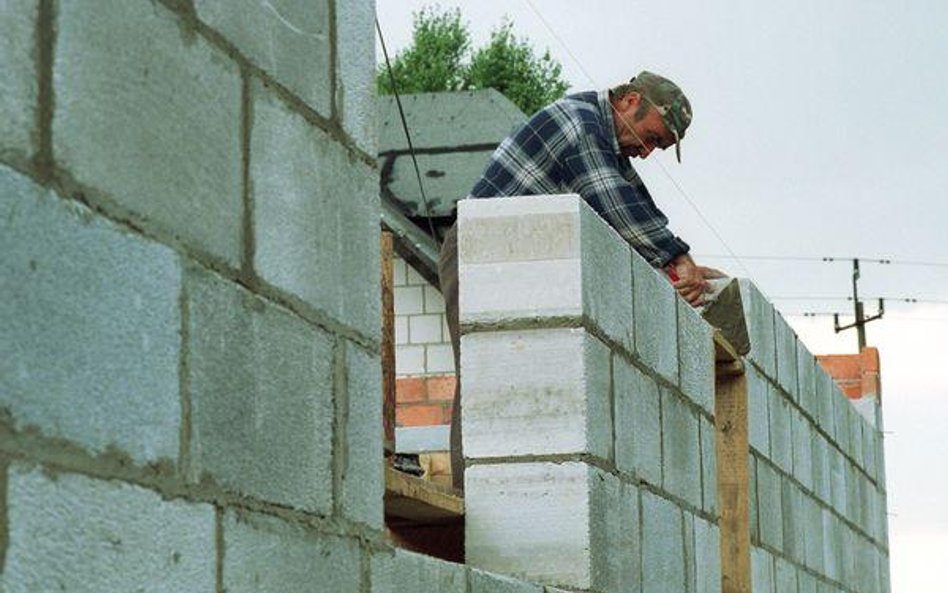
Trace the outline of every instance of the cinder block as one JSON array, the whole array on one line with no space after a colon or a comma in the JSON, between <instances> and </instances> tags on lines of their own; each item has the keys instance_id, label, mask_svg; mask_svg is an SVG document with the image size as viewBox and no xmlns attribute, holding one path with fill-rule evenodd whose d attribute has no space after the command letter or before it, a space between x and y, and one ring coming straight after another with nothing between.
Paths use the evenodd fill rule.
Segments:
<instances>
[{"instance_id":1,"label":"cinder block","mask_svg":"<svg viewBox=\"0 0 948 593\"><path fill-rule=\"evenodd\" d=\"M816 374L818 365L815 358L802 342L797 341L798 400L801 407L808 416L817 421L818 417L817 384Z\"/></svg>"},{"instance_id":2,"label":"cinder block","mask_svg":"<svg viewBox=\"0 0 948 593\"><path fill-rule=\"evenodd\" d=\"M718 526L695 516L694 521L696 582L695 593L720 593L722 589L720 554L720 534Z\"/></svg>"},{"instance_id":3,"label":"cinder block","mask_svg":"<svg viewBox=\"0 0 948 593\"><path fill-rule=\"evenodd\" d=\"M613 340L631 351L633 323L631 252L627 244L577 195L464 200L459 203L459 280L462 323L495 323L527 318L577 318L584 316Z\"/></svg>"},{"instance_id":4,"label":"cinder block","mask_svg":"<svg viewBox=\"0 0 948 593\"><path fill-rule=\"evenodd\" d=\"M828 453L830 470L831 506L839 513L845 515L849 507L848 496L849 491L847 481L847 462L839 450L834 447L828 447Z\"/></svg>"},{"instance_id":5,"label":"cinder block","mask_svg":"<svg viewBox=\"0 0 948 593\"><path fill-rule=\"evenodd\" d=\"M396 548L393 552L388 551L373 554L370 560L371 593L407 593L419 591L436 591L440 593L465 593L467 577L464 566L448 562L429 556L415 553Z\"/></svg>"},{"instance_id":6,"label":"cinder block","mask_svg":"<svg viewBox=\"0 0 948 593\"><path fill-rule=\"evenodd\" d=\"M806 533L805 529L806 525L801 492L797 486L787 478L781 477L782 499L783 542L782 549L793 561L801 564L805 562Z\"/></svg>"},{"instance_id":7,"label":"cinder block","mask_svg":"<svg viewBox=\"0 0 948 593\"><path fill-rule=\"evenodd\" d=\"M601 476L596 470L582 463L532 463L497 465L475 465L467 468L465 475L465 492L466 560L468 565L536 582L558 586L588 589L593 584L590 506Z\"/></svg>"},{"instance_id":8,"label":"cinder block","mask_svg":"<svg viewBox=\"0 0 948 593\"><path fill-rule=\"evenodd\" d=\"M0 307L3 337L0 341L0 406L7 409L17 427L37 426L46 436L68 439L98 454L113 445L140 464L168 459L178 461L181 416L178 372L180 345L180 266L177 256L168 248L127 233L75 203L63 201L12 170L0 166L0 285L4 286Z\"/></svg>"},{"instance_id":9,"label":"cinder block","mask_svg":"<svg viewBox=\"0 0 948 593\"><path fill-rule=\"evenodd\" d=\"M253 84L254 101L250 172L254 202L255 269L264 280L294 295L374 340L380 338L379 241L379 221L378 171L352 157L347 150L322 131L309 125L301 116L291 112L260 82Z\"/></svg>"},{"instance_id":10,"label":"cinder block","mask_svg":"<svg viewBox=\"0 0 948 593\"><path fill-rule=\"evenodd\" d=\"M480 457L585 453L609 460L612 441L610 400L609 349L583 329L542 329L537 330L474 333L462 336L462 419L465 457Z\"/></svg>"},{"instance_id":11,"label":"cinder block","mask_svg":"<svg viewBox=\"0 0 948 593\"><path fill-rule=\"evenodd\" d=\"M592 495L590 502L592 589L598 591L641 592L641 539L639 493L637 486L619 481L614 475L600 471L592 484Z\"/></svg>"},{"instance_id":12,"label":"cinder block","mask_svg":"<svg viewBox=\"0 0 948 593\"><path fill-rule=\"evenodd\" d=\"M781 477L768 463L757 461L757 489L760 538L761 542L776 549L783 549L783 525L782 510L783 512Z\"/></svg>"},{"instance_id":13,"label":"cinder block","mask_svg":"<svg viewBox=\"0 0 948 593\"><path fill-rule=\"evenodd\" d=\"M345 452L337 451L336 455L343 455L340 503L343 516L380 530L383 525L383 508L384 484L383 464L378 461L383 457L382 444L382 435L379 428L382 424L381 365L379 357L347 342L346 346L347 390L347 412L345 426Z\"/></svg>"},{"instance_id":14,"label":"cinder block","mask_svg":"<svg viewBox=\"0 0 948 593\"><path fill-rule=\"evenodd\" d=\"M678 313L679 373L681 391L710 414L714 415L715 373L715 355L713 339L713 328L689 305L683 299L677 299Z\"/></svg>"},{"instance_id":15,"label":"cinder block","mask_svg":"<svg viewBox=\"0 0 948 593\"><path fill-rule=\"evenodd\" d=\"M696 588L696 560L695 556L696 552L695 547L695 529L694 524L695 520L695 516L689 512L682 510L683 526L683 534L685 577L685 592L693 592Z\"/></svg>"},{"instance_id":16,"label":"cinder block","mask_svg":"<svg viewBox=\"0 0 948 593\"><path fill-rule=\"evenodd\" d=\"M798 387L798 377L797 338L795 333L786 321L780 314L775 312L774 319L775 329L777 380L778 385L790 395L791 400L795 401L799 400Z\"/></svg>"},{"instance_id":17,"label":"cinder block","mask_svg":"<svg viewBox=\"0 0 948 593\"><path fill-rule=\"evenodd\" d=\"M469 574L470 586L469 593L544 593L544 588L539 585L484 571L472 567Z\"/></svg>"},{"instance_id":18,"label":"cinder block","mask_svg":"<svg viewBox=\"0 0 948 593\"><path fill-rule=\"evenodd\" d=\"M192 423L190 480L197 481L207 475L230 490L311 512L328 514L332 506L332 429L333 337L305 323L297 317L201 269L189 269L186 278L189 319L188 361Z\"/></svg>"},{"instance_id":19,"label":"cinder block","mask_svg":"<svg viewBox=\"0 0 948 593\"><path fill-rule=\"evenodd\" d=\"M776 378L776 354L775 327L774 323L775 313L773 306L753 283L746 279L742 278L740 284L742 299L751 347L747 357L759 365L766 375L772 378Z\"/></svg>"},{"instance_id":20,"label":"cinder block","mask_svg":"<svg viewBox=\"0 0 948 593\"><path fill-rule=\"evenodd\" d=\"M823 542L822 519L822 508L814 498L806 496L802 499L804 516L802 525L805 532L806 543L805 548L805 563L812 571L823 572Z\"/></svg>"},{"instance_id":21,"label":"cinder block","mask_svg":"<svg viewBox=\"0 0 948 593\"><path fill-rule=\"evenodd\" d=\"M9 470L6 488L6 527L4 571L0 582L4 591L15 592L63 590L92 591L213 591L215 586L214 510L212 506L165 499L151 491L115 481L103 481L72 474L52 476L40 469L14 464Z\"/></svg>"},{"instance_id":22,"label":"cinder block","mask_svg":"<svg viewBox=\"0 0 948 593\"><path fill-rule=\"evenodd\" d=\"M249 60L291 91L327 119L331 113L331 62L330 12L327 0L281 2L278 9L269 2L242 2L237 5L223 0L195 0L195 8L198 18L224 35ZM340 54L341 60L347 65L352 55ZM350 37L356 32L348 32Z\"/></svg>"},{"instance_id":23,"label":"cinder block","mask_svg":"<svg viewBox=\"0 0 948 593\"><path fill-rule=\"evenodd\" d=\"M635 297L635 352L646 365L673 383L678 383L677 294L669 281L662 272L655 270L637 253L632 253L633 290Z\"/></svg>"},{"instance_id":24,"label":"cinder block","mask_svg":"<svg viewBox=\"0 0 948 593\"><path fill-rule=\"evenodd\" d=\"M35 54L35 32L38 10L38 0L8 0L0 13L0 156L16 155L23 159L29 158L37 148L34 142L35 114L38 101L38 93Z\"/></svg>"},{"instance_id":25,"label":"cinder block","mask_svg":"<svg viewBox=\"0 0 948 593\"><path fill-rule=\"evenodd\" d=\"M760 540L759 511L759 505L757 466L759 462L755 453L751 452L748 458L749 492L750 537L752 544L758 544Z\"/></svg>"},{"instance_id":26,"label":"cinder block","mask_svg":"<svg viewBox=\"0 0 948 593\"><path fill-rule=\"evenodd\" d=\"M842 525L836 517L829 510L824 508L822 512L823 544L823 563L824 573L829 579L838 580L841 578L840 568L841 564L841 547L844 543L840 531Z\"/></svg>"},{"instance_id":27,"label":"cinder block","mask_svg":"<svg viewBox=\"0 0 948 593\"><path fill-rule=\"evenodd\" d=\"M793 475L807 490L813 490L812 443L814 439L813 431L809 420L796 409L792 407L791 412L792 452L792 463Z\"/></svg>"},{"instance_id":28,"label":"cinder block","mask_svg":"<svg viewBox=\"0 0 948 593\"><path fill-rule=\"evenodd\" d=\"M701 508L701 454L699 437L698 420L693 412L675 395L663 388L661 392L662 396L662 444L663 488L668 492L683 499L697 508Z\"/></svg>"},{"instance_id":29,"label":"cinder block","mask_svg":"<svg viewBox=\"0 0 948 593\"><path fill-rule=\"evenodd\" d=\"M643 490L641 494L642 514L642 557L643 593L661 593L669 591L685 591L685 574L682 511L670 501Z\"/></svg>"},{"instance_id":30,"label":"cinder block","mask_svg":"<svg viewBox=\"0 0 948 593\"><path fill-rule=\"evenodd\" d=\"M613 360L613 382L615 394L615 459L617 467L622 471L631 472L644 481L657 486L662 483L661 430L661 408L658 384L652 379L617 355Z\"/></svg>"},{"instance_id":31,"label":"cinder block","mask_svg":"<svg viewBox=\"0 0 948 593\"><path fill-rule=\"evenodd\" d=\"M804 571L800 570L797 575L798 581L798 593L818 593L817 581L816 577Z\"/></svg>"},{"instance_id":32,"label":"cinder block","mask_svg":"<svg viewBox=\"0 0 948 593\"><path fill-rule=\"evenodd\" d=\"M274 517L243 512L228 511L223 519L223 537L225 549L223 557L222 576L223 589L231 593L246 593L262 591L279 591L289 593L301 593L312 591L316 582L321 590L343 593L359 593L361 578L361 553L357 539L332 536L308 531L298 526Z\"/></svg>"},{"instance_id":33,"label":"cinder block","mask_svg":"<svg viewBox=\"0 0 948 593\"><path fill-rule=\"evenodd\" d=\"M336 105L343 128L354 140L358 147L370 155L376 155L378 151L377 126L375 36L375 1L360 2L339 2L335 4L337 54L336 77ZM310 6L305 1L300 6Z\"/></svg>"},{"instance_id":34,"label":"cinder block","mask_svg":"<svg viewBox=\"0 0 948 593\"><path fill-rule=\"evenodd\" d=\"M816 370L817 406L817 414L816 418L818 426L826 433L831 440L836 439L835 427L834 402L837 397L837 389L833 380L818 364Z\"/></svg>"},{"instance_id":35,"label":"cinder block","mask_svg":"<svg viewBox=\"0 0 948 593\"><path fill-rule=\"evenodd\" d=\"M775 583L777 593L797 593L798 589L797 580L797 568L784 559L779 557L775 557Z\"/></svg>"},{"instance_id":36,"label":"cinder block","mask_svg":"<svg viewBox=\"0 0 948 593\"><path fill-rule=\"evenodd\" d=\"M237 65L198 36L185 37L176 16L158 4L103 0L84 2L65 2L59 5L53 74L56 97L52 131L56 160L80 182L102 190L119 206L191 245L236 267L240 262L242 213L241 188L240 104L241 82Z\"/></svg>"},{"instance_id":37,"label":"cinder block","mask_svg":"<svg viewBox=\"0 0 948 593\"><path fill-rule=\"evenodd\" d=\"M751 552L751 569L752 589L754 593L786 593L783 591L775 591L774 558L770 553L763 549L758 547L752 547Z\"/></svg>"},{"instance_id":38,"label":"cinder block","mask_svg":"<svg viewBox=\"0 0 948 593\"><path fill-rule=\"evenodd\" d=\"M748 437L750 447L757 450L765 457L769 457L771 453L770 436L770 415L769 411L770 387L766 379L758 369L749 366L746 371L746 376L748 395Z\"/></svg>"},{"instance_id":39,"label":"cinder block","mask_svg":"<svg viewBox=\"0 0 948 593\"><path fill-rule=\"evenodd\" d=\"M790 409L790 404L786 397L779 391L771 386L768 390L769 394L769 408L771 452L770 459L781 469L789 475L792 471L792 433Z\"/></svg>"},{"instance_id":40,"label":"cinder block","mask_svg":"<svg viewBox=\"0 0 948 593\"><path fill-rule=\"evenodd\" d=\"M699 417L699 426L701 446L702 486L702 509L714 516L717 512L717 469L715 443L715 428L712 422L703 417Z\"/></svg>"},{"instance_id":41,"label":"cinder block","mask_svg":"<svg viewBox=\"0 0 948 593\"><path fill-rule=\"evenodd\" d=\"M863 467L865 462L864 459L863 442L862 431L868 427L864 418L855 410L854 406L850 403L848 412L850 429L850 439L849 448L850 456L858 467ZM846 400L851 402L852 400Z\"/></svg>"},{"instance_id":42,"label":"cinder block","mask_svg":"<svg viewBox=\"0 0 948 593\"><path fill-rule=\"evenodd\" d=\"M813 435L812 446L813 490L819 499L828 504L832 503L831 486L831 479L829 453L830 446L822 434L814 431Z\"/></svg>"}]
</instances>

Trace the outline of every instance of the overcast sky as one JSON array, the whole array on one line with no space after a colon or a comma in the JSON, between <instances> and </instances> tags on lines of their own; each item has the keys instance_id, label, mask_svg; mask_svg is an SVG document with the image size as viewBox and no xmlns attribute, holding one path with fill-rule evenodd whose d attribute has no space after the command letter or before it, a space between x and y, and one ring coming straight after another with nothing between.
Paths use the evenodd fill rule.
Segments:
<instances>
[{"instance_id":1,"label":"overcast sky","mask_svg":"<svg viewBox=\"0 0 948 593\"><path fill-rule=\"evenodd\" d=\"M609 87L647 68L677 81L691 100L695 118L683 144L683 164L677 164L672 150L635 164L678 234L690 243L698 260L752 278L780 309L813 353L856 352L856 337L852 330L834 336L830 317L805 318L802 311L850 313L851 262L765 261L760 256L815 258L831 256L945 264L941 266L863 263L860 296L948 301L948 76L948 2L932 0L749 1L652 3L632 1L482 0L475 2L439 2L442 7L460 6L479 44L507 14L518 32L559 59L573 90ZM893 593L944 593L948 574L948 374L939 371L945 363L948 303L900 303L887 300L885 318L868 326L868 340L881 351L886 444ZM412 12L429 3L404 0L377 0L378 16L391 52L405 46L410 39ZM690 199L726 243L726 248L689 205ZM742 257L740 262L709 257L730 251ZM556 34L548 32L529 2L536 6Z\"/></svg>"}]
</instances>

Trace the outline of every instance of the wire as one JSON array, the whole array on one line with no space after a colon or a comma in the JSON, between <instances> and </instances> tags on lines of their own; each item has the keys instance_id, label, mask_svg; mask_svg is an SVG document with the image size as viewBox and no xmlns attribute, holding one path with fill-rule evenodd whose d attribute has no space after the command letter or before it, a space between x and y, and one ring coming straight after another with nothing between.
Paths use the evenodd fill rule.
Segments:
<instances>
[{"instance_id":1,"label":"wire","mask_svg":"<svg viewBox=\"0 0 948 593\"><path fill-rule=\"evenodd\" d=\"M850 262L854 259L858 259L862 263L875 263L889 265L924 266L931 267L948 268L948 263L942 262L921 261L913 260L898 260L887 258L848 257L832 256L787 256L765 255L741 255L740 257L747 260L770 261L789 261L812 262L828 263L837 262ZM700 254L701 259L727 259L731 257L730 255L718 254Z\"/></svg>"},{"instance_id":2,"label":"wire","mask_svg":"<svg viewBox=\"0 0 948 593\"><path fill-rule=\"evenodd\" d=\"M424 212L432 238L437 241L437 237L432 219L429 212L428 202L424 188L416 155L403 108L389 57L380 24L376 17L375 22L386 65L387 70L403 128L417 180L424 210Z\"/></svg>"},{"instance_id":3,"label":"wire","mask_svg":"<svg viewBox=\"0 0 948 593\"><path fill-rule=\"evenodd\" d=\"M873 301L880 300L903 303L916 304L948 304L948 300L924 299L913 297L862 297L860 301ZM770 300L779 300L788 301L795 300L810 301L814 300L827 301L845 301L852 302L854 297L820 296L771 296Z\"/></svg>"}]
</instances>

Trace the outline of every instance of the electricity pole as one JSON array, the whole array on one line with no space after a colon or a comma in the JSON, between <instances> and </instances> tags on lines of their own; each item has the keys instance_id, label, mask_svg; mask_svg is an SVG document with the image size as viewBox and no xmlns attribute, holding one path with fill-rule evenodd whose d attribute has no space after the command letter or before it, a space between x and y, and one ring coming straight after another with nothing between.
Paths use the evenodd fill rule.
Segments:
<instances>
[{"instance_id":1,"label":"electricity pole","mask_svg":"<svg viewBox=\"0 0 948 593\"><path fill-rule=\"evenodd\" d=\"M853 323L842 326L839 323L839 314L834 312L834 329L836 333L854 327L857 329L859 351L866 347L865 325L872 321L882 318L884 314L884 299L879 299L878 313L869 317L865 317L864 306L858 295L858 281L860 277L859 259L854 257L852 278L854 311L855 319Z\"/></svg>"}]
</instances>

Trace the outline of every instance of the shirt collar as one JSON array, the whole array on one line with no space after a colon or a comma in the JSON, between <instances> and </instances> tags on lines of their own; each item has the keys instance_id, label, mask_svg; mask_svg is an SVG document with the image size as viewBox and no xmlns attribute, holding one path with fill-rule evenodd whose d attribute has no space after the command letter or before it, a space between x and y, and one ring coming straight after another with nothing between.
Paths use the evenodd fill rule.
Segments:
<instances>
[{"instance_id":1,"label":"shirt collar","mask_svg":"<svg viewBox=\"0 0 948 593\"><path fill-rule=\"evenodd\" d=\"M608 135L611 140L612 146L614 151L617 155L621 155L621 152L615 130L614 116L608 90L599 90L597 96L600 110L604 121L609 131Z\"/></svg>"}]
</instances>

